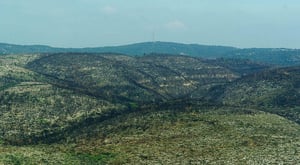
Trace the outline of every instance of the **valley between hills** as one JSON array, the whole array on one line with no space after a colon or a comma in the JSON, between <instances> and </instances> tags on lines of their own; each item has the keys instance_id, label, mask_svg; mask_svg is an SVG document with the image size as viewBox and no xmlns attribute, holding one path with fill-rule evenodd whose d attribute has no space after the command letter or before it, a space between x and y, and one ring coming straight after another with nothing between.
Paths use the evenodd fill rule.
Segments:
<instances>
[{"instance_id":1,"label":"valley between hills","mask_svg":"<svg viewBox=\"0 0 300 165\"><path fill-rule=\"evenodd\" d=\"M0 164L296 164L300 162L300 67L295 63L282 65L240 58L218 58L210 59L184 55L172 55L161 53L156 53L134 56L117 53L53 52L55 53L34 53L8 54L0 56Z\"/></svg>"}]
</instances>

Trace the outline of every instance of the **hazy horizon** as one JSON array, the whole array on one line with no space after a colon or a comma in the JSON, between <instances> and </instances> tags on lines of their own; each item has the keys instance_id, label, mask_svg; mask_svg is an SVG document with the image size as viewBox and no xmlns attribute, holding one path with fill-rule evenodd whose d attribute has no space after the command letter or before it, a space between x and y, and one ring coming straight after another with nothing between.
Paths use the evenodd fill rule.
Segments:
<instances>
[{"instance_id":1,"label":"hazy horizon","mask_svg":"<svg viewBox=\"0 0 300 165\"><path fill-rule=\"evenodd\" d=\"M22 1L0 0L0 17L1 21L0 42L5 43L25 45L48 45L54 47L70 47L74 48L93 47L126 45L135 43L152 41L175 42L189 44L231 46L241 48L300 48L300 37L298 16L300 13L300 1L292 0L286 0L262 1L254 0L250 1L230 0L226 1L210 0L191 0L187 1L179 0L155 0L149 1L133 0L129 2L117 0L106 1L100 0L68 0L62 1L54 0L50 1L30 0Z\"/></svg>"}]
</instances>

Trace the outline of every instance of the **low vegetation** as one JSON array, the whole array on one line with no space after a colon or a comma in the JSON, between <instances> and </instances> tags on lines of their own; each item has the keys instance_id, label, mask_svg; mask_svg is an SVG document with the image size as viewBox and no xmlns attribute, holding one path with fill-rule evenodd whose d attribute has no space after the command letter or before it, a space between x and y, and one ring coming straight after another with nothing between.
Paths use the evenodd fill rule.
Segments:
<instances>
[{"instance_id":1,"label":"low vegetation","mask_svg":"<svg viewBox=\"0 0 300 165\"><path fill-rule=\"evenodd\" d=\"M247 61L240 60L228 62L224 59L208 60L184 56L174 56L153 54L140 57L134 57L116 54L57 53L57 54L21 55L6 55L0 57L0 164L298 164L300 159L299 72L299 67L275 69L268 66Z\"/></svg>"},{"instance_id":2,"label":"low vegetation","mask_svg":"<svg viewBox=\"0 0 300 165\"><path fill-rule=\"evenodd\" d=\"M300 132L300 126L284 118L272 114L251 110L244 110L228 107L205 109L199 106L197 110L169 110L156 112L152 110L127 114L96 124L91 125L70 134L71 141L48 145L40 145L17 147L4 145L0 146L0 161L4 163L9 163L13 164L19 162L25 164L36 164L40 163L45 164L99 164L103 163L114 164L223 164L275 164L279 163L288 164L296 164L299 162L300 142L299 136Z\"/></svg>"}]
</instances>

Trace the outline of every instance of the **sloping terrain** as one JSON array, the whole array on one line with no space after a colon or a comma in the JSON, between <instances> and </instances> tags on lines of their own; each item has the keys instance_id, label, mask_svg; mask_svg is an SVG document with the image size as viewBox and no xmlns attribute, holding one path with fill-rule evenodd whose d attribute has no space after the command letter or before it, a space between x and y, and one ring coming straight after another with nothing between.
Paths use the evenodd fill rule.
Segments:
<instances>
[{"instance_id":1,"label":"sloping terrain","mask_svg":"<svg viewBox=\"0 0 300 165\"><path fill-rule=\"evenodd\" d=\"M0 54L8 54L41 53L61 53L65 52L90 53L104 53L111 52L125 54L133 56L142 56L146 54L150 54L154 53L161 54L173 54L178 55L178 54L209 59L221 58L238 59L246 59L257 62L280 66L295 66L300 65L300 53L299 49L273 48L248 48L242 49L233 47L225 46L204 45L194 44L187 44L168 42L144 42L135 44L116 46L99 47L87 48L57 48L48 46L40 45L16 45L10 44L0 43Z\"/></svg>"},{"instance_id":2,"label":"sloping terrain","mask_svg":"<svg viewBox=\"0 0 300 165\"><path fill-rule=\"evenodd\" d=\"M165 54L165 53L170 54L180 54L204 57L212 57L210 58L221 57L226 52L230 52L237 49L237 48L225 46L220 46L192 44L185 44L169 42L145 42L141 43L117 46L98 47L88 48L58 48L42 45L19 45L0 43L0 54L13 54L36 53L56 53L69 52L88 53L86 52L93 53L104 53L111 52L124 54L141 56L141 55L154 53Z\"/></svg>"},{"instance_id":3,"label":"sloping terrain","mask_svg":"<svg viewBox=\"0 0 300 165\"><path fill-rule=\"evenodd\" d=\"M257 107L265 110L271 112L279 114L300 123L300 67L291 67L287 68L280 68L268 70L262 72L256 73L243 77L239 79L234 82L227 85L214 88L211 92L209 96L211 100L222 102L223 104L239 106Z\"/></svg>"},{"instance_id":4,"label":"sloping terrain","mask_svg":"<svg viewBox=\"0 0 300 165\"><path fill-rule=\"evenodd\" d=\"M0 43L0 53L1 55L6 54L30 54L43 53L60 52L65 52L63 48L54 48L49 46L43 45L18 45L12 44Z\"/></svg>"},{"instance_id":5,"label":"sloping terrain","mask_svg":"<svg viewBox=\"0 0 300 165\"><path fill-rule=\"evenodd\" d=\"M199 107L193 110L183 109L174 109L155 111L155 109L122 115L106 121L96 124L92 124L83 128L78 132L73 132L71 139L77 140L48 145L23 146L17 147L0 145L0 162L6 164L14 164L18 163L23 164L279 164L297 164L300 160L300 138L299 140L300 129L299 125L279 116L267 113L259 112L252 110L225 107L219 108Z\"/></svg>"},{"instance_id":6,"label":"sloping terrain","mask_svg":"<svg viewBox=\"0 0 300 165\"><path fill-rule=\"evenodd\" d=\"M120 102L129 101L141 102L162 101L176 98L189 97L194 90L206 90L211 86L217 84L222 84L238 78L238 75L223 67L205 62L200 59L186 56L154 55L139 57L133 57L121 55L107 54L82 54L71 53L67 54L53 54L43 57L28 64L26 68L51 78L51 82L57 83L55 85L81 90L82 92L114 101L119 100Z\"/></svg>"},{"instance_id":7,"label":"sloping terrain","mask_svg":"<svg viewBox=\"0 0 300 165\"><path fill-rule=\"evenodd\" d=\"M300 51L299 49L295 49L275 48L252 48L250 49L238 49L231 52L226 52L224 56L224 57L246 59L251 59L249 60L270 64L281 66L296 66L300 65Z\"/></svg>"},{"instance_id":8,"label":"sloping terrain","mask_svg":"<svg viewBox=\"0 0 300 165\"><path fill-rule=\"evenodd\" d=\"M117 109L120 111L123 109L121 105L116 104L112 104L104 100L82 94L66 89L61 88L48 83L47 82L48 78L24 68L26 63L39 57L35 55L6 56L1 59L1 77L0 82L1 86L0 95L0 108L1 124L0 131L1 139L7 143L14 144L36 143L38 141L47 139L51 141L50 135L57 134L72 128L74 123L79 123L88 119L91 114L95 117L113 109Z\"/></svg>"},{"instance_id":9,"label":"sloping terrain","mask_svg":"<svg viewBox=\"0 0 300 165\"><path fill-rule=\"evenodd\" d=\"M275 163L296 164L300 162L300 134L299 117L299 98L299 71L299 67L261 71L270 67L245 61L205 60L194 57L156 54L137 57L115 54L61 53L38 55L6 55L0 57L0 164L229 164L270 164Z\"/></svg>"},{"instance_id":10,"label":"sloping terrain","mask_svg":"<svg viewBox=\"0 0 300 165\"><path fill-rule=\"evenodd\" d=\"M75 150L88 150L97 146L101 146L102 151L111 152L116 154L116 158L121 157L122 163L135 164L242 164L269 164L276 163L297 164L300 160L299 153L300 147L299 142L300 126L294 123L276 115L251 110L227 107L217 108L207 108L199 106L193 110L183 109L171 109L158 112L152 109L151 111L134 113L103 122L101 126L97 125L93 125L86 129L81 132L76 143ZM91 132L86 132L85 130L94 130Z\"/></svg>"},{"instance_id":11,"label":"sloping terrain","mask_svg":"<svg viewBox=\"0 0 300 165\"><path fill-rule=\"evenodd\" d=\"M73 129L80 129L80 127L95 122L100 122L106 119L135 110L138 110L139 106L149 103L156 103L176 99L184 99L196 96L195 90L199 96L205 93L208 89L216 84L223 84L235 79L239 76L225 68L216 65L205 63L200 59L184 56L153 55L142 57L133 57L121 55L107 54L94 54L62 53L64 54L3 56L1 59L1 77L0 104L1 110L0 114L2 118L0 128L0 137L6 144L33 144L41 142L50 143L62 139Z\"/></svg>"},{"instance_id":12,"label":"sloping terrain","mask_svg":"<svg viewBox=\"0 0 300 165\"><path fill-rule=\"evenodd\" d=\"M272 65L268 65L268 64L251 61L252 60L233 58L218 58L216 59L207 59L206 62L216 65L218 65L228 69L232 71L241 76L244 76L252 73L256 73L272 68L277 66Z\"/></svg>"}]
</instances>

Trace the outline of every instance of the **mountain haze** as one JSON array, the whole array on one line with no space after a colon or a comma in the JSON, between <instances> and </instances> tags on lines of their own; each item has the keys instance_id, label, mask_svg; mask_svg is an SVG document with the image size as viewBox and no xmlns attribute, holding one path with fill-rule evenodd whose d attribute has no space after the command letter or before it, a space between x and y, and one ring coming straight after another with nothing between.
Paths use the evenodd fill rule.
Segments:
<instances>
[{"instance_id":1,"label":"mountain haze","mask_svg":"<svg viewBox=\"0 0 300 165\"><path fill-rule=\"evenodd\" d=\"M60 53L67 52L90 53L117 53L138 56L155 53L162 54L187 55L191 56L211 59L220 58L242 59L246 59L258 62L281 66L295 66L300 64L300 54L298 49L270 48L252 48L244 49L232 47L224 46L216 46L193 44L186 44L167 42L146 42L142 43L139 43L127 45L119 46L95 47L93 48L56 48L48 46L38 45L24 45L0 44L0 54L6 54L39 53Z\"/></svg>"}]
</instances>

